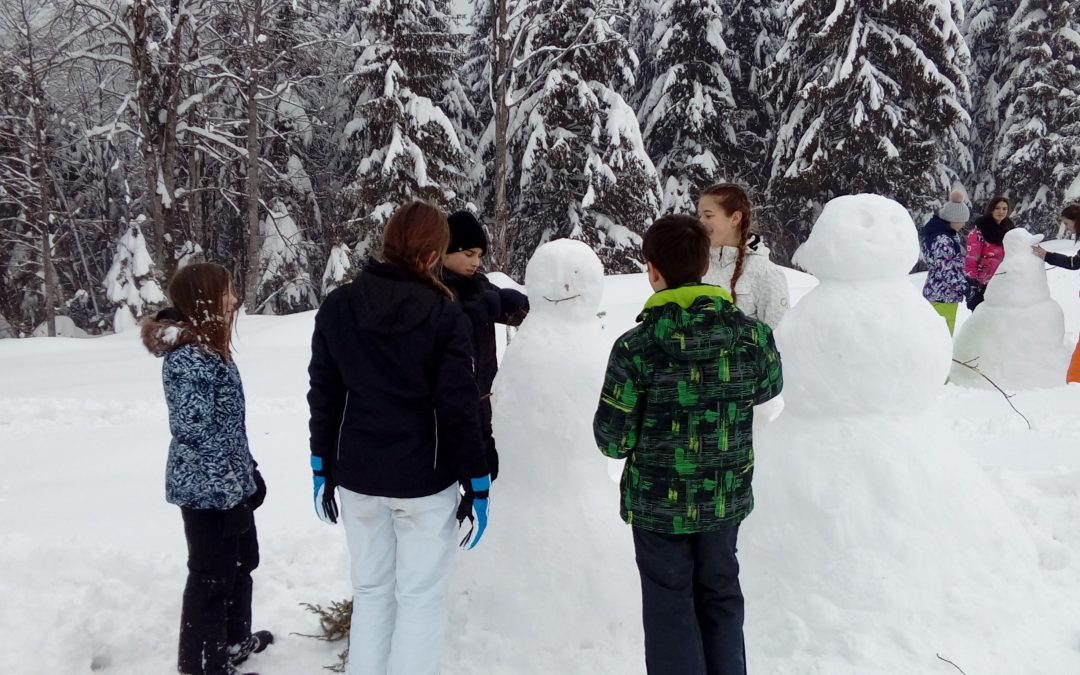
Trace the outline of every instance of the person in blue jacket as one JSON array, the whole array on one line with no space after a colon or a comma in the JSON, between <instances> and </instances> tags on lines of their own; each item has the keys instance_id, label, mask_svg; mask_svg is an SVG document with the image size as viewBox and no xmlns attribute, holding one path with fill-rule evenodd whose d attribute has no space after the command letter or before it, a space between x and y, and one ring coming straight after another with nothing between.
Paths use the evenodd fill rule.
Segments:
<instances>
[{"instance_id":1,"label":"person in blue jacket","mask_svg":"<svg viewBox=\"0 0 1080 675\"><path fill-rule=\"evenodd\" d=\"M921 293L945 320L950 334L954 332L956 315L959 303L966 300L969 287L964 271L965 251L959 232L965 227L970 217L970 210L964 202L965 196L962 190L957 189L952 191L949 199L926 224L919 233L921 254L928 267L927 276Z\"/></svg>"},{"instance_id":2,"label":"person in blue jacket","mask_svg":"<svg viewBox=\"0 0 1080 675\"><path fill-rule=\"evenodd\" d=\"M416 200L399 207L386 224L380 259L369 261L354 281L331 292L316 314L309 371L310 444L316 514L330 523L338 520L336 490L350 554L353 601L347 674L352 675L437 675L448 624L448 580L457 543L469 549L479 542L486 528L490 476L480 425L480 399L473 373L474 358L469 320L435 272L449 243L448 219L439 208ZM458 532L467 517L471 523L463 538Z\"/></svg>"},{"instance_id":3,"label":"person in blue jacket","mask_svg":"<svg viewBox=\"0 0 1080 675\"><path fill-rule=\"evenodd\" d=\"M142 327L142 339L149 352L163 358L162 376L172 438L166 467L166 501L180 507L188 550L188 575L182 602L178 666L183 675L238 675L237 665L253 653L260 652L274 640L270 631L251 632L253 570L259 565L259 550L253 512L262 502L267 491L249 449L245 423L245 399L240 375L231 353L232 327L237 304L229 272L218 264L200 263L181 268L168 285L168 295L173 304Z\"/></svg>"}]
</instances>

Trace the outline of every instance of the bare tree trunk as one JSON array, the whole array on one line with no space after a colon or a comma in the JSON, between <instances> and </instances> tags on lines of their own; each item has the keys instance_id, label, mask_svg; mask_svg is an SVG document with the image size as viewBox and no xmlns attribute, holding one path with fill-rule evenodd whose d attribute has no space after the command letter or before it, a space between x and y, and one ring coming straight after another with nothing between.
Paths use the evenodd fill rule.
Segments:
<instances>
[{"instance_id":1,"label":"bare tree trunk","mask_svg":"<svg viewBox=\"0 0 1080 675\"><path fill-rule=\"evenodd\" d=\"M56 280L51 257L51 238L47 229L41 233L41 250L45 291L45 308L47 331L49 337L56 337Z\"/></svg>"},{"instance_id":2,"label":"bare tree trunk","mask_svg":"<svg viewBox=\"0 0 1080 675\"><path fill-rule=\"evenodd\" d=\"M495 84L493 95L495 126L494 151L495 226L494 239L494 261L496 269L509 273L510 265L508 243L508 208L506 194L509 110L507 96L510 49L506 0L493 0L495 61L492 76Z\"/></svg>"},{"instance_id":3,"label":"bare tree trunk","mask_svg":"<svg viewBox=\"0 0 1080 675\"><path fill-rule=\"evenodd\" d=\"M257 97L259 88L259 37L261 26L262 0L256 0L253 4L251 21L249 78L247 84L247 106L248 118L247 141L247 217L248 224L247 249L243 300L248 312L254 313L258 307L257 292L261 269L260 256L262 241L259 224L260 165L259 122Z\"/></svg>"}]
</instances>

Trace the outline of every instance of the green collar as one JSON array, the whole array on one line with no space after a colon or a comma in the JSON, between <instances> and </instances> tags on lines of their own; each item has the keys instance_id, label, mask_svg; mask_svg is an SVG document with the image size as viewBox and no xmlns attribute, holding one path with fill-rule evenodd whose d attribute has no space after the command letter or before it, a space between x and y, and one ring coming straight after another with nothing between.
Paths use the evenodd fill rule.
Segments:
<instances>
[{"instance_id":1,"label":"green collar","mask_svg":"<svg viewBox=\"0 0 1080 675\"><path fill-rule=\"evenodd\" d=\"M685 309L689 309L698 297L719 297L731 303L732 299L730 293L721 287L707 284L687 284L674 288L665 289L655 293L645 302L644 309L649 309L662 306L671 303L675 303Z\"/></svg>"}]
</instances>

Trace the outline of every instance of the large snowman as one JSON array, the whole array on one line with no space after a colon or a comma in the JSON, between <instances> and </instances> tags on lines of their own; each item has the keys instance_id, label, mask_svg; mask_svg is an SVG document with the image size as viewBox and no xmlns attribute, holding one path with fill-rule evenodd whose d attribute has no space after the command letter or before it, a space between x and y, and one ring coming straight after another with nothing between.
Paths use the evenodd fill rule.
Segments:
<instances>
[{"instance_id":1,"label":"large snowman","mask_svg":"<svg viewBox=\"0 0 1080 675\"><path fill-rule=\"evenodd\" d=\"M603 267L594 252L583 242L561 239L540 246L527 266L525 282L532 309L508 346L493 387L493 429L500 456L500 474L492 489L492 521L480 546L463 558L458 583L467 593L466 602L455 607L453 621L465 624L467 642L500 640L500 663L480 672L522 675L576 671L584 654L597 672L626 672L626 662L641 661L640 601L631 532L619 517L619 487L609 478L607 460L597 449L590 424L598 402L610 346L616 336L605 333L597 314L603 291ZM567 560L580 560L587 551L587 567L568 565Z\"/></svg>"},{"instance_id":2,"label":"large snowman","mask_svg":"<svg viewBox=\"0 0 1080 675\"><path fill-rule=\"evenodd\" d=\"M1033 544L977 464L952 441L933 408L950 366L950 342L946 326L906 277L919 256L915 225L903 206L876 194L840 197L828 203L795 260L821 282L788 313L775 334L785 373L786 411L756 439L755 508L739 536L743 586L747 601L747 641L750 672L845 675L951 672L936 654L962 664L966 672L1003 673L1071 672L1040 662L1040 636L1023 617L1031 617L1031 585L1039 570Z\"/></svg>"},{"instance_id":3,"label":"large snowman","mask_svg":"<svg viewBox=\"0 0 1080 675\"><path fill-rule=\"evenodd\" d=\"M1043 235L1032 235L1027 230L1017 228L1006 233L1003 241L1005 256L985 292L985 300L961 326L957 334L953 351L954 364L950 373L950 382L964 386L991 388L994 384L1011 391L1064 385L1068 356L1064 343L1064 318L1062 308L1051 296L1043 261L1032 253L1032 246L1042 241Z\"/></svg>"}]
</instances>

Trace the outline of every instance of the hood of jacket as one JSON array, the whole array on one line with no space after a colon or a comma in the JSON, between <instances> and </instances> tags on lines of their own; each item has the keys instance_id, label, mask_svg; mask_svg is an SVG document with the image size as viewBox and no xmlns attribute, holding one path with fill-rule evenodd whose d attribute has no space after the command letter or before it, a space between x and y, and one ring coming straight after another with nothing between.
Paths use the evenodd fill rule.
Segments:
<instances>
[{"instance_id":1,"label":"hood of jacket","mask_svg":"<svg viewBox=\"0 0 1080 675\"><path fill-rule=\"evenodd\" d=\"M162 357L181 346L188 344L197 344L197 336L191 329L186 316L175 308L168 307L158 312L152 320L144 322L141 328L141 337L144 345L150 353L158 357Z\"/></svg>"},{"instance_id":2,"label":"hood of jacket","mask_svg":"<svg viewBox=\"0 0 1080 675\"><path fill-rule=\"evenodd\" d=\"M350 287L349 303L358 327L379 334L394 335L408 332L426 321L439 297L438 291L426 281L398 266L390 263L370 261Z\"/></svg>"},{"instance_id":3,"label":"hood of jacket","mask_svg":"<svg viewBox=\"0 0 1080 675\"><path fill-rule=\"evenodd\" d=\"M949 222L935 215L925 224L920 233L920 236L924 245L929 245L938 236L943 234L955 238L957 233L951 226Z\"/></svg>"},{"instance_id":4,"label":"hood of jacket","mask_svg":"<svg viewBox=\"0 0 1080 675\"><path fill-rule=\"evenodd\" d=\"M732 348L737 337L737 326L744 316L731 302L731 295L721 287L704 284L690 284L657 292L649 298L638 318L658 343L665 353L678 360L702 360L716 357L722 352Z\"/></svg>"}]
</instances>

